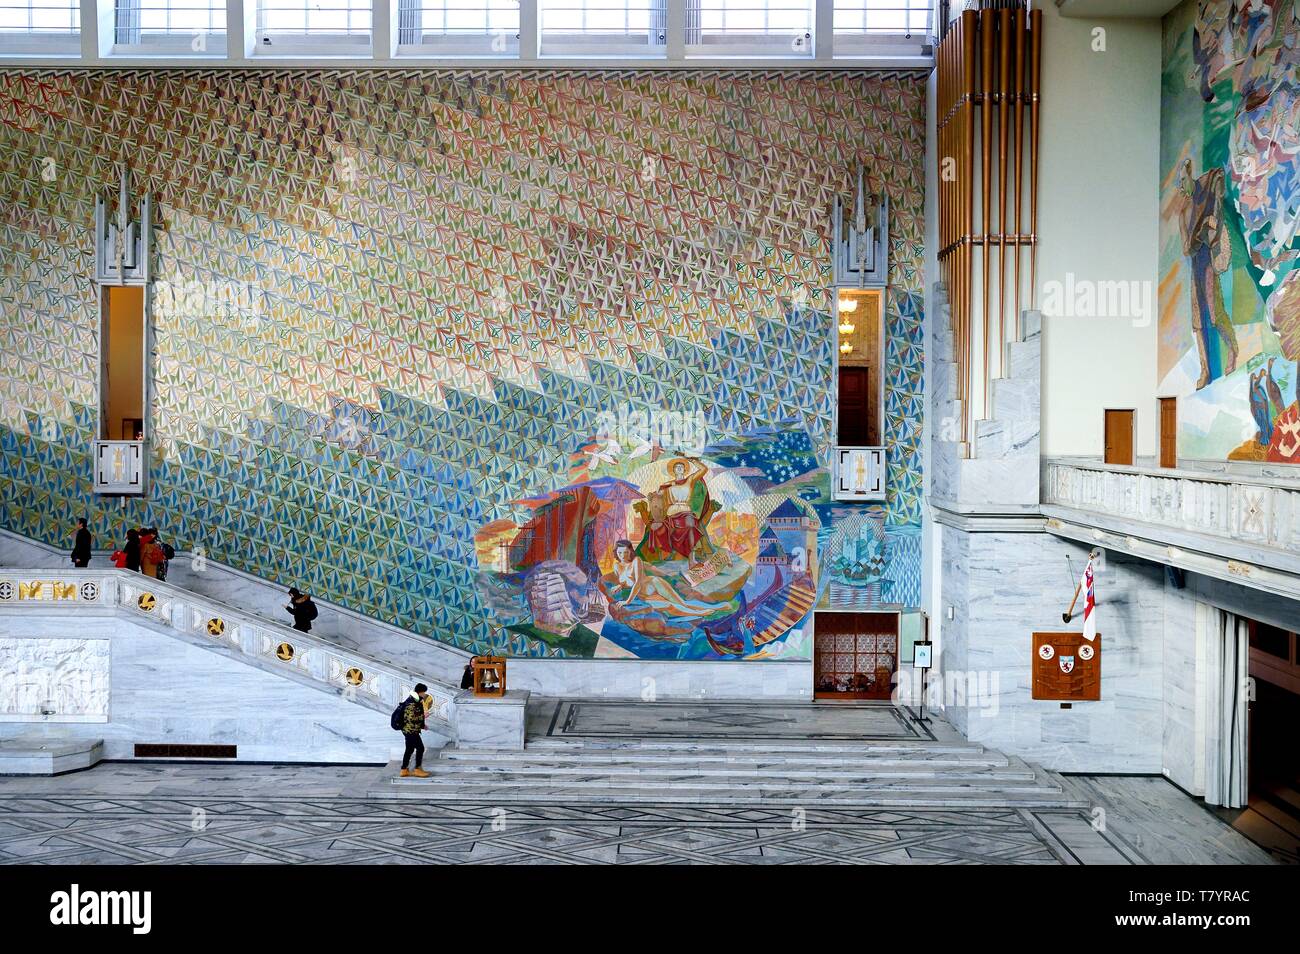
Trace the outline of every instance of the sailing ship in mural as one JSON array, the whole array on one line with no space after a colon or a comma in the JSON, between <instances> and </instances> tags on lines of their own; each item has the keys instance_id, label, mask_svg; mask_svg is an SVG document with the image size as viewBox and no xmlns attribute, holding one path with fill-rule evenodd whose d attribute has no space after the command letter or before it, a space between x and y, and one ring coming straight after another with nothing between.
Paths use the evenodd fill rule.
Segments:
<instances>
[{"instance_id":1,"label":"sailing ship in mural","mask_svg":"<svg viewBox=\"0 0 1300 954\"><path fill-rule=\"evenodd\" d=\"M1300 269L1300 131L1295 118L1300 109L1300 8L1295 0L1188 0L1166 21L1162 144L1163 197L1162 206L1160 369L1162 393L1180 395L1179 455L1183 457L1300 463Z\"/></svg>"},{"instance_id":2,"label":"sailing ship in mural","mask_svg":"<svg viewBox=\"0 0 1300 954\"><path fill-rule=\"evenodd\" d=\"M493 521L476 534L483 590L498 613L517 613L505 627L566 656L695 659L808 658L804 623L817 598L816 569L817 535L822 523L814 507L826 501L829 487L825 471L817 466L808 435L767 429L690 454L629 454L618 440L602 434L585 443L586 456L567 485L517 502L529 512L523 522Z\"/></svg>"}]
</instances>

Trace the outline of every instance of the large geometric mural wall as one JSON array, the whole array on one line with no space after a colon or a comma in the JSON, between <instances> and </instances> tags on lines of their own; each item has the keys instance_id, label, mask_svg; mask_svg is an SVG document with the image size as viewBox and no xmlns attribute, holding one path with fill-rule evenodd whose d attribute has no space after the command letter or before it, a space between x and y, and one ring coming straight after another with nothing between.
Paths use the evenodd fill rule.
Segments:
<instances>
[{"instance_id":1,"label":"large geometric mural wall","mask_svg":"<svg viewBox=\"0 0 1300 954\"><path fill-rule=\"evenodd\" d=\"M1300 463L1300 268L1300 14L1298 0L1188 0L1165 18L1161 150L1162 193L1159 370L1162 394L1179 394L1179 454L1191 458Z\"/></svg>"},{"instance_id":2,"label":"large geometric mural wall","mask_svg":"<svg viewBox=\"0 0 1300 954\"><path fill-rule=\"evenodd\" d=\"M135 524L159 525L176 544L466 649L524 655L615 655L663 658L806 658L805 615L816 602L852 608L919 604L923 78L914 74L790 73L119 72L110 74L34 72L0 74L0 503L6 528L61 544L75 515L88 515L104 546ZM146 499L100 499L91 494L88 449L96 428L97 298L92 280L92 202L123 162L156 200L151 491ZM892 204L886 391L887 504L863 509L831 504L827 472L833 392L828 210L860 161Z\"/></svg>"}]
</instances>

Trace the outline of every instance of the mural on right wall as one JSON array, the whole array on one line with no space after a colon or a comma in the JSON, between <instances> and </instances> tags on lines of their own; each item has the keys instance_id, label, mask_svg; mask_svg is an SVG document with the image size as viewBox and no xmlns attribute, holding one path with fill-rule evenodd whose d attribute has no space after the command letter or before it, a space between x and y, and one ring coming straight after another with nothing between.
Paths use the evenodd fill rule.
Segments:
<instances>
[{"instance_id":1,"label":"mural on right wall","mask_svg":"<svg viewBox=\"0 0 1300 954\"><path fill-rule=\"evenodd\" d=\"M1188 0L1165 18L1162 89L1161 172L1162 177L1159 369L1161 394L1179 396L1179 456L1187 458L1300 463L1300 268L1300 238L1300 0Z\"/></svg>"}]
</instances>

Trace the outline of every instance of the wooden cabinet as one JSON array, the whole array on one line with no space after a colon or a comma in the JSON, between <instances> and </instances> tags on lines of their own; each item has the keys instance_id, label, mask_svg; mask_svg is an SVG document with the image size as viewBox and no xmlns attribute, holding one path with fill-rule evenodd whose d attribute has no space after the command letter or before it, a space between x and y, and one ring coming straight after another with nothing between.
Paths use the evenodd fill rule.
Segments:
<instances>
[{"instance_id":1,"label":"wooden cabinet","mask_svg":"<svg viewBox=\"0 0 1300 954\"><path fill-rule=\"evenodd\" d=\"M1172 397L1159 398L1159 466L1165 468L1177 468L1177 399Z\"/></svg>"}]
</instances>

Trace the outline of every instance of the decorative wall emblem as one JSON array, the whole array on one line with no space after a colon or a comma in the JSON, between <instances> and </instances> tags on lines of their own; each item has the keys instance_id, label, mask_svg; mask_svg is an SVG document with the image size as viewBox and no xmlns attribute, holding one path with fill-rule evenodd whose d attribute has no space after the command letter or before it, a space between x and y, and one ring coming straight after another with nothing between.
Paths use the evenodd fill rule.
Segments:
<instances>
[{"instance_id":1,"label":"decorative wall emblem","mask_svg":"<svg viewBox=\"0 0 1300 954\"><path fill-rule=\"evenodd\" d=\"M0 602L9 602L13 600L16 590L13 582L9 580L0 580Z\"/></svg>"},{"instance_id":2,"label":"decorative wall emblem","mask_svg":"<svg viewBox=\"0 0 1300 954\"><path fill-rule=\"evenodd\" d=\"M214 638L218 638L224 635L226 629L226 625L224 620L218 617L212 617L207 620L205 628L208 634Z\"/></svg>"},{"instance_id":3,"label":"decorative wall emblem","mask_svg":"<svg viewBox=\"0 0 1300 954\"><path fill-rule=\"evenodd\" d=\"M286 642L280 642L276 648L276 657L285 662L291 661L294 657L294 647L290 644Z\"/></svg>"},{"instance_id":4,"label":"decorative wall emblem","mask_svg":"<svg viewBox=\"0 0 1300 954\"><path fill-rule=\"evenodd\" d=\"M79 590L80 600L87 602L95 602L99 596L99 585L93 581L85 581L80 586Z\"/></svg>"},{"instance_id":5,"label":"decorative wall emblem","mask_svg":"<svg viewBox=\"0 0 1300 954\"><path fill-rule=\"evenodd\" d=\"M364 680L364 674L362 670L353 666L347 670L345 674L346 681L352 686L358 686L362 684Z\"/></svg>"},{"instance_id":6,"label":"decorative wall emblem","mask_svg":"<svg viewBox=\"0 0 1300 954\"><path fill-rule=\"evenodd\" d=\"M153 612L157 605L156 597L151 592L143 592L137 598L137 607L142 611L148 613Z\"/></svg>"},{"instance_id":7,"label":"decorative wall emblem","mask_svg":"<svg viewBox=\"0 0 1300 954\"><path fill-rule=\"evenodd\" d=\"M1100 671L1101 639L1099 634L1092 643L1085 641L1081 632L1042 632L1033 634L1032 698L1038 700L1081 701L1095 701L1100 699Z\"/></svg>"}]
</instances>

